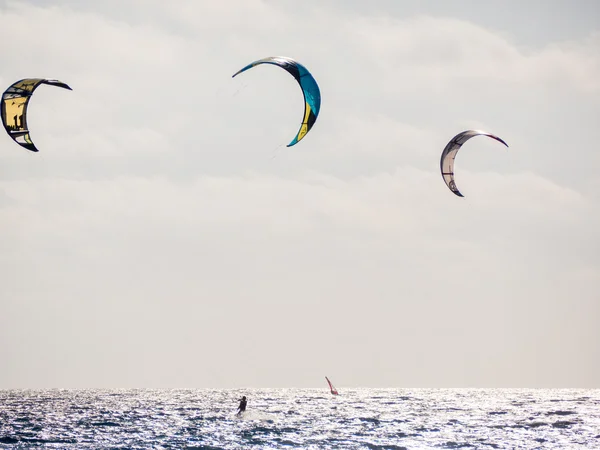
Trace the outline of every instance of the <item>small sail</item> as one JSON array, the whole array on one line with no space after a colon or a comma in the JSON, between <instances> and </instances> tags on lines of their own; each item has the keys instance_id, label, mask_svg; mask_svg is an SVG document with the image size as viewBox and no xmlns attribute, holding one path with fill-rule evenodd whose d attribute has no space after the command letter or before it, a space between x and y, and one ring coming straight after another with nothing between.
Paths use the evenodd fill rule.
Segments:
<instances>
[{"instance_id":1,"label":"small sail","mask_svg":"<svg viewBox=\"0 0 600 450\"><path fill-rule=\"evenodd\" d=\"M330 391L332 395L338 395L338 392L331 382L328 378L329 377L325 377L329 385Z\"/></svg>"}]
</instances>

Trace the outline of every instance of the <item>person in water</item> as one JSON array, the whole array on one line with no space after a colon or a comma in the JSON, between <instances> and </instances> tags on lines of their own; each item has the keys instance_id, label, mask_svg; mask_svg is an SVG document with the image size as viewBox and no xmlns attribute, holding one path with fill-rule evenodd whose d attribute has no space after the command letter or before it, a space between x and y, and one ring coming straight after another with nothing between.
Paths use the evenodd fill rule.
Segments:
<instances>
[{"instance_id":1,"label":"person in water","mask_svg":"<svg viewBox=\"0 0 600 450\"><path fill-rule=\"evenodd\" d=\"M239 404L237 415L239 415L246 410L247 401L246 396L243 396L240 401L240 406Z\"/></svg>"}]
</instances>

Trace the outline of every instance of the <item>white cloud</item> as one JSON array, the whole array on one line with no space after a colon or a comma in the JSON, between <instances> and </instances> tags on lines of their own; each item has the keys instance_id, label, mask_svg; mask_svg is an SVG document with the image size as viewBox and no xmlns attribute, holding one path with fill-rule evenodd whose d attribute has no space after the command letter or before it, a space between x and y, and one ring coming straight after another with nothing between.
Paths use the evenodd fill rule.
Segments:
<instances>
[{"instance_id":1,"label":"white cloud","mask_svg":"<svg viewBox=\"0 0 600 450\"><path fill-rule=\"evenodd\" d=\"M493 83L494 89L507 83L525 86L540 85L548 89L563 88L581 90L587 93L598 94L600 87L598 76L600 69L600 58L598 52L600 45L600 34L594 33L583 41L548 45L540 50L528 50L520 49L505 37L472 23L457 19L422 16L403 20L382 17L358 19L346 24L348 35L353 36L357 48L362 48L362 57L373 60L388 74L389 85L402 93L415 84L406 85L406 80L416 81L440 92L457 83L464 84L478 82Z\"/></svg>"},{"instance_id":2,"label":"white cloud","mask_svg":"<svg viewBox=\"0 0 600 450\"><path fill-rule=\"evenodd\" d=\"M189 385L269 385L277 382L265 346L281 355L277 363L288 384L311 385L311 373L327 365L349 375L346 384L460 385L470 379L458 367L446 377L437 370L451 346L457 359L480 371L472 383L485 385L570 383L590 386L600 369L599 363L570 377L561 369L536 382L529 360L537 350L534 333L556 342L556 329L562 329L576 349L569 360L575 369L588 366L597 330L589 319L599 312L593 300L599 285L597 163L598 36L526 50L515 38L463 20L448 17L368 18L316 4L293 13L267 1L181 2L177 9L160 2L71 2L51 7L9 2L0 9L0 39L21 44L3 49L2 85L27 76L57 77L73 86L72 93L45 86L37 90L30 108L30 126L40 154L26 153L4 135L0 157L0 265L2 309L0 327L0 359L15 361L9 372L0 374L0 386L55 384L97 385L99 365L127 364L131 373L106 379L109 385L153 385L170 377L166 371L191 364L186 356L202 345L203 359L185 370ZM256 68L232 80L230 75L246 64L273 53L298 57L316 75L323 95L322 113L313 130L297 147L285 148L298 126L302 111L301 93L291 77L273 67ZM511 145L508 150L483 137L464 145L456 165L457 183L466 197L460 200L446 188L439 173L439 154L451 136L471 126L498 133ZM49 351L75 363L76 379L56 365L55 379L24 378ZM232 375L231 366L251 352L256 364L249 380ZM497 355L494 370L479 369L476 354ZM410 371L385 355L402 352L417 365ZM553 349L546 345L539 359L540 368L553 367ZM171 362L148 377L147 366L160 357ZM326 338L339 352L334 357L319 350ZM515 363L528 368L521 378L512 377ZM368 374L365 367L380 367L389 376ZM35 330L23 338L19 330L30 322ZM573 301L581 308L561 321Z\"/></svg>"}]
</instances>

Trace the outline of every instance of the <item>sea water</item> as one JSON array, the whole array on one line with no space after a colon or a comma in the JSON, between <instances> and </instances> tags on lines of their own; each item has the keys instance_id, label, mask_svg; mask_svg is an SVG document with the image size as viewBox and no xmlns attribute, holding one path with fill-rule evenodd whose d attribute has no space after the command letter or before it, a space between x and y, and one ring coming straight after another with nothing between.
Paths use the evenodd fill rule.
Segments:
<instances>
[{"instance_id":1,"label":"sea water","mask_svg":"<svg viewBox=\"0 0 600 450\"><path fill-rule=\"evenodd\" d=\"M492 389L340 389L340 395L334 396L325 389L246 389L238 390L0 390L0 448L107 449L291 449L441 449L445 448L508 449L600 449L600 390ZM241 417L235 414L241 395L249 397L247 410Z\"/></svg>"}]
</instances>

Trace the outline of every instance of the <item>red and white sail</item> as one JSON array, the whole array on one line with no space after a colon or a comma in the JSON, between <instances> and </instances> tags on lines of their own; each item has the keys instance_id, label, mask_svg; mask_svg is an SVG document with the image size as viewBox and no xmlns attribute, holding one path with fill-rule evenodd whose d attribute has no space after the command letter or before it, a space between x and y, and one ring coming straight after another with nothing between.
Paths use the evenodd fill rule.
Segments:
<instances>
[{"instance_id":1,"label":"red and white sail","mask_svg":"<svg viewBox=\"0 0 600 450\"><path fill-rule=\"evenodd\" d=\"M328 378L329 377L325 377L329 385L330 391L332 395L338 395L338 392L331 382Z\"/></svg>"}]
</instances>

